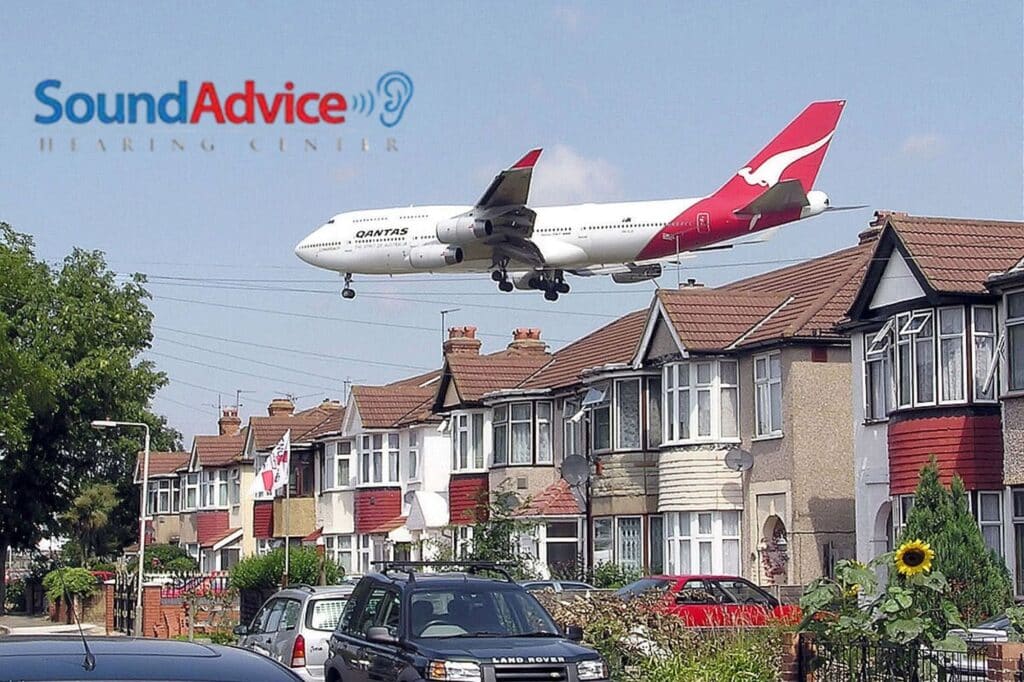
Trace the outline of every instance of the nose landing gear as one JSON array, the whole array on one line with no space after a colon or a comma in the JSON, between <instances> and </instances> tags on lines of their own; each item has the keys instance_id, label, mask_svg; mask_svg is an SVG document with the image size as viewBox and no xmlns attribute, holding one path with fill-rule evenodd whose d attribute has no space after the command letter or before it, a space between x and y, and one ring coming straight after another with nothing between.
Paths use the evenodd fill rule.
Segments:
<instances>
[{"instance_id":1,"label":"nose landing gear","mask_svg":"<svg viewBox=\"0 0 1024 682\"><path fill-rule=\"evenodd\" d=\"M345 273L344 286L341 292L342 298L347 299L353 299L355 296L355 291L351 287L352 273Z\"/></svg>"}]
</instances>

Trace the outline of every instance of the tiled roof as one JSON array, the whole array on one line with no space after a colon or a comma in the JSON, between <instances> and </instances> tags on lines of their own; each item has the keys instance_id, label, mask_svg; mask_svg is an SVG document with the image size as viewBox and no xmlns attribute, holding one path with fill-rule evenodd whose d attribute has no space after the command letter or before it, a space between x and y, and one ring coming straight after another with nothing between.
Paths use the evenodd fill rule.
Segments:
<instances>
[{"instance_id":1,"label":"tiled roof","mask_svg":"<svg viewBox=\"0 0 1024 682\"><path fill-rule=\"evenodd\" d=\"M522 384L522 388L559 388L572 385L578 381L583 370L609 364L627 363L631 361L643 332L648 312L646 308L628 314L565 346L553 354L548 364Z\"/></svg>"},{"instance_id":2,"label":"tiled roof","mask_svg":"<svg viewBox=\"0 0 1024 682\"><path fill-rule=\"evenodd\" d=\"M204 540L202 544L203 547L213 547L241 529L239 528L229 528L216 535Z\"/></svg>"},{"instance_id":3,"label":"tiled roof","mask_svg":"<svg viewBox=\"0 0 1024 682\"><path fill-rule=\"evenodd\" d=\"M448 371L463 402L479 402L484 395L496 391L517 388L524 381L550 362L552 356L548 353L534 350L519 350L512 348L485 355L466 353L451 354L446 358Z\"/></svg>"},{"instance_id":4,"label":"tiled roof","mask_svg":"<svg viewBox=\"0 0 1024 682\"><path fill-rule=\"evenodd\" d=\"M565 480L561 479L545 488L540 494L530 499L519 511L518 515L525 517L538 517L576 515L582 513L579 503Z\"/></svg>"},{"instance_id":5,"label":"tiled roof","mask_svg":"<svg viewBox=\"0 0 1024 682\"><path fill-rule=\"evenodd\" d=\"M887 214L887 229L893 229L909 252L913 261L935 291L946 293L986 293L984 282L993 273L1005 271L1015 266L1024 255L1024 222L911 216L900 214Z\"/></svg>"},{"instance_id":6,"label":"tiled roof","mask_svg":"<svg viewBox=\"0 0 1024 682\"><path fill-rule=\"evenodd\" d=\"M873 238L861 244L801 263L719 287L719 291L752 296L773 296L791 299L769 319L764 321L738 344L740 346L784 338L840 337L833 327L843 319L857 293L876 243Z\"/></svg>"},{"instance_id":7,"label":"tiled roof","mask_svg":"<svg viewBox=\"0 0 1024 682\"><path fill-rule=\"evenodd\" d=\"M401 517L396 517L382 523L366 532L368 534L385 534L400 527L404 526L407 520L407 516L399 516Z\"/></svg>"},{"instance_id":8,"label":"tiled roof","mask_svg":"<svg viewBox=\"0 0 1024 682\"><path fill-rule=\"evenodd\" d=\"M387 428L423 420L430 418L430 408L436 389L435 382L427 385L398 383L384 386L353 386L351 398L357 408L363 428Z\"/></svg>"},{"instance_id":9,"label":"tiled roof","mask_svg":"<svg viewBox=\"0 0 1024 682\"><path fill-rule=\"evenodd\" d=\"M342 407L331 411L325 419L319 424L302 436L304 440L312 440L325 435L335 434L341 431L343 425L345 413L345 409Z\"/></svg>"},{"instance_id":10,"label":"tiled roof","mask_svg":"<svg viewBox=\"0 0 1024 682\"><path fill-rule=\"evenodd\" d=\"M701 287L676 290L660 289L657 296L683 345L688 351L715 351L727 348L786 302L788 295L780 293L756 293L741 291L726 291Z\"/></svg>"},{"instance_id":11,"label":"tiled roof","mask_svg":"<svg viewBox=\"0 0 1024 682\"><path fill-rule=\"evenodd\" d=\"M190 452L151 452L149 458L149 477L152 478L162 476L167 476L173 474L180 469L187 467L190 457ZM135 480L141 480L143 462L142 457L143 453L139 453L139 458L136 463Z\"/></svg>"},{"instance_id":12,"label":"tiled roof","mask_svg":"<svg viewBox=\"0 0 1024 682\"><path fill-rule=\"evenodd\" d=\"M250 416L249 425L253 432L255 450L265 450L271 448L282 438L286 431L291 430L291 442L299 442L308 440L307 435L342 409L338 403L325 402L315 407L289 414L279 414L272 416Z\"/></svg>"},{"instance_id":13,"label":"tiled roof","mask_svg":"<svg viewBox=\"0 0 1024 682\"><path fill-rule=\"evenodd\" d=\"M244 429L238 433L220 436L195 436L194 445L199 465L203 467L219 467L241 461L246 439L246 430Z\"/></svg>"}]
</instances>

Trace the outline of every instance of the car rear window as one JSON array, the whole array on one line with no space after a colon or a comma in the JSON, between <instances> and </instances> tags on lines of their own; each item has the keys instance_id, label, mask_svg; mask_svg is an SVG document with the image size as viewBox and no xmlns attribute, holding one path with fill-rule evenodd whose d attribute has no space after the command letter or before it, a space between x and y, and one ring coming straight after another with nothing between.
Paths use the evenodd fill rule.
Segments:
<instances>
[{"instance_id":1,"label":"car rear window","mask_svg":"<svg viewBox=\"0 0 1024 682\"><path fill-rule=\"evenodd\" d=\"M337 625L343 612L347 599L343 597L313 600L307 611L306 622L306 628L325 631L333 631Z\"/></svg>"},{"instance_id":2,"label":"car rear window","mask_svg":"<svg viewBox=\"0 0 1024 682\"><path fill-rule=\"evenodd\" d=\"M667 579L653 578L644 578L619 589L615 594L621 597L634 597L649 591L654 590L664 591L670 586L671 581Z\"/></svg>"}]
</instances>

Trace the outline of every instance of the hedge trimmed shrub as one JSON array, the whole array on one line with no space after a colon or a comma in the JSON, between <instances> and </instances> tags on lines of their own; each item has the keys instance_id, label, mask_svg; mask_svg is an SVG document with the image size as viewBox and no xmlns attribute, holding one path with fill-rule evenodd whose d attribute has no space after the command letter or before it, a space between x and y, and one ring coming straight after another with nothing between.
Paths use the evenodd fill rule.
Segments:
<instances>
[{"instance_id":1,"label":"hedge trimmed shrub","mask_svg":"<svg viewBox=\"0 0 1024 682\"><path fill-rule=\"evenodd\" d=\"M284 570L284 548L278 548L265 555L248 557L238 562L230 571L230 586L236 589L262 589L273 588L280 585ZM291 548L289 555L289 584L318 584L320 571L320 557L314 547ZM335 584L344 578L344 569L332 560L324 558L325 579L327 584Z\"/></svg>"},{"instance_id":2,"label":"hedge trimmed shrub","mask_svg":"<svg viewBox=\"0 0 1024 682\"><path fill-rule=\"evenodd\" d=\"M55 602L66 594L72 597L86 598L98 592L97 578L86 568L62 568L51 571L45 575L42 582L47 596L51 603Z\"/></svg>"}]
</instances>

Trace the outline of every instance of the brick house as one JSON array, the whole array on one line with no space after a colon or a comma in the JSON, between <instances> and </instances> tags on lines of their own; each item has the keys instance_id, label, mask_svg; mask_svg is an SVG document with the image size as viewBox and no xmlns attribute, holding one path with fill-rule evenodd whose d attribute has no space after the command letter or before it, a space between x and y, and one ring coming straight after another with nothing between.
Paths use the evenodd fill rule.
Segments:
<instances>
[{"instance_id":1,"label":"brick house","mask_svg":"<svg viewBox=\"0 0 1024 682\"><path fill-rule=\"evenodd\" d=\"M147 497L146 525L147 543L178 544L180 533L180 520L183 473L187 469L190 456L190 452L151 452L149 459L149 477ZM134 483L141 486L143 465L141 460L137 462Z\"/></svg>"},{"instance_id":2,"label":"brick house","mask_svg":"<svg viewBox=\"0 0 1024 682\"><path fill-rule=\"evenodd\" d=\"M948 484L954 474L962 477L987 544L1005 558L1017 577L1017 593L1024 593L1014 559L1016 511L1024 518L1024 500L1015 510L1013 488L1003 488L1015 481L1016 462L1004 457L1002 408L1014 413L1012 377L995 372L995 348L1006 335L1007 303L1019 300L1001 293L1003 286L1012 286L1013 276L988 282L990 275L1011 270L1024 255L1024 223L910 216L904 213L877 212L873 227L881 231L844 327L850 331L853 379L858 558L866 561L892 547L910 513L920 468L935 456L943 483Z\"/></svg>"}]
</instances>

